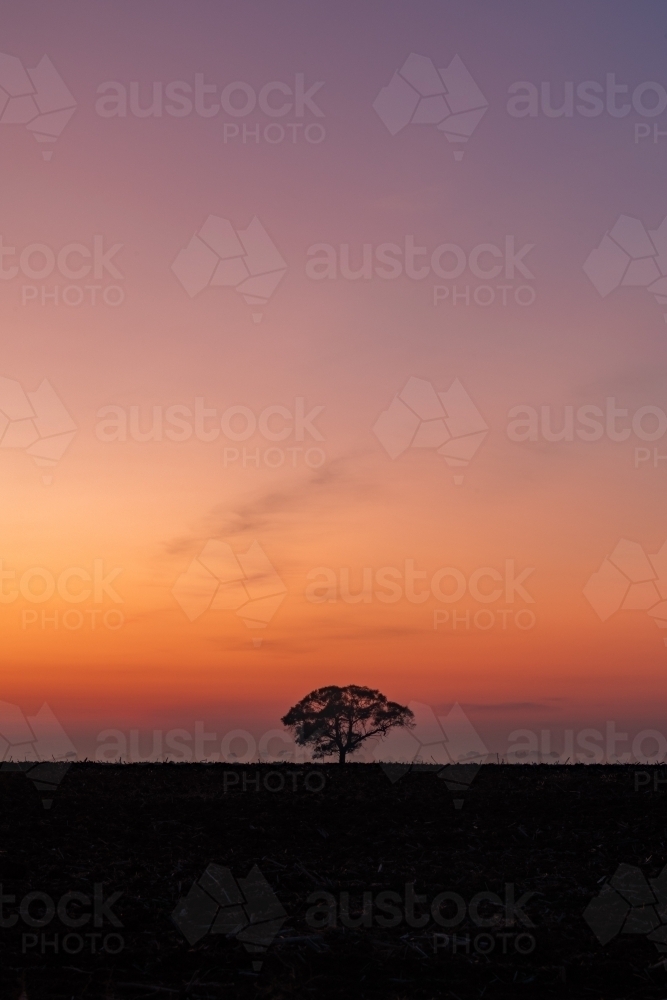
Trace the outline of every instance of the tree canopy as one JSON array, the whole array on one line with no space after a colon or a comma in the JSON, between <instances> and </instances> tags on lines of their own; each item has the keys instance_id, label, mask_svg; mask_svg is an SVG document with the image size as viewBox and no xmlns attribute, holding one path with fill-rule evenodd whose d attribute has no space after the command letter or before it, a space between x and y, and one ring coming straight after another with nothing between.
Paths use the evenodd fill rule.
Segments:
<instances>
[{"instance_id":1,"label":"tree canopy","mask_svg":"<svg viewBox=\"0 0 667 1000\"><path fill-rule=\"evenodd\" d=\"M345 764L347 755L356 752L366 740L377 735L383 736L394 727L412 727L413 713L409 708L388 700L379 690L357 685L338 686L330 685L312 691L291 708L281 720L284 726L292 732L298 746L313 745L313 755L316 759L337 754L340 764Z\"/></svg>"}]
</instances>

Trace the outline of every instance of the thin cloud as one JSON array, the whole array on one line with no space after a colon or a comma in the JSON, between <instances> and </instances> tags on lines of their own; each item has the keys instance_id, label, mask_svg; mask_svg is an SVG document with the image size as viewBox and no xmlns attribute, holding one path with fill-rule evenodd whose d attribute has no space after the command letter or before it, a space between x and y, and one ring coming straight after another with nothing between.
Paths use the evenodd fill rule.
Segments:
<instances>
[{"instance_id":1,"label":"thin cloud","mask_svg":"<svg viewBox=\"0 0 667 1000\"><path fill-rule=\"evenodd\" d=\"M499 713L510 711L525 710L558 711L561 703L567 702L570 699L560 698L550 698L543 702L514 702L492 703L465 703L461 706L466 710L482 712Z\"/></svg>"},{"instance_id":2,"label":"thin cloud","mask_svg":"<svg viewBox=\"0 0 667 1000\"><path fill-rule=\"evenodd\" d=\"M378 487L361 469L360 459L364 458L364 453L359 452L331 460L305 478L289 486L278 486L235 506L218 504L200 519L200 529L189 536L173 539L165 543L165 553L170 556L180 556L195 549L209 539L225 539L275 530L279 522L287 522L306 513L312 518L313 509L319 507L324 510L346 505L350 499L373 498L377 493Z\"/></svg>"}]
</instances>

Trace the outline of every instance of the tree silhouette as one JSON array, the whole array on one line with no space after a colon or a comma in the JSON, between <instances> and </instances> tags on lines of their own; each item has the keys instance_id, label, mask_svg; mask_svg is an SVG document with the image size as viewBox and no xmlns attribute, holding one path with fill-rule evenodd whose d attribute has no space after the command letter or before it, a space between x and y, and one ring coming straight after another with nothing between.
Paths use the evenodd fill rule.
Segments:
<instances>
[{"instance_id":1,"label":"tree silhouette","mask_svg":"<svg viewBox=\"0 0 667 1000\"><path fill-rule=\"evenodd\" d=\"M384 735L394 727L412 727L413 713L409 708L390 701L378 690L356 685L341 687L333 685L313 690L287 712L281 721L293 734L297 744L301 746L310 745L314 747L313 757L318 758L338 754L339 764L345 764L347 755L356 752L363 742L373 736Z\"/></svg>"}]
</instances>

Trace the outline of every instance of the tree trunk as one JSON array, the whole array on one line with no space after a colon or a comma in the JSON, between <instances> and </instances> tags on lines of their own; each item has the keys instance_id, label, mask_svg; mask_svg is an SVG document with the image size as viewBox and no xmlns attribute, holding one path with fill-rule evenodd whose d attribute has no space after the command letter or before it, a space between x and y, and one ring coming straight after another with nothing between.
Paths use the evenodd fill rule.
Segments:
<instances>
[{"instance_id":1,"label":"tree trunk","mask_svg":"<svg viewBox=\"0 0 667 1000\"><path fill-rule=\"evenodd\" d=\"M339 762L338 760L339 765L343 765L345 764L346 752L344 748L339 748Z\"/></svg>"}]
</instances>

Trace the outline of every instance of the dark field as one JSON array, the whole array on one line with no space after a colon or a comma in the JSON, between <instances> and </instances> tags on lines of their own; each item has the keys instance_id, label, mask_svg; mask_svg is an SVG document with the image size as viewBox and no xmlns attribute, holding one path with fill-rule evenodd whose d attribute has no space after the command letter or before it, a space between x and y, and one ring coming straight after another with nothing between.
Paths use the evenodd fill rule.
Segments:
<instances>
[{"instance_id":1,"label":"dark field","mask_svg":"<svg viewBox=\"0 0 667 1000\"><path fill-rule=\"evenodd\" d=\"M0 773L2 915L0 977L2 999L79 998L379 998L568 997L661 999L667 997L666 948L659 940L667 920L667 892L648 883L667 863L667 805L661 769L638 766L483 766L465 795L454 795L434 773L409 773L393 784L379 766L101 765L81 763L70 766L46 811L32 781L24 774ZM597 939L582 913L622 863L642 870L622 869L598 905ZM230 872L213 868L177 911L177 904L212 863ZM171 921L174 912L192 941Z\"/></svg>"}]
</instances>

